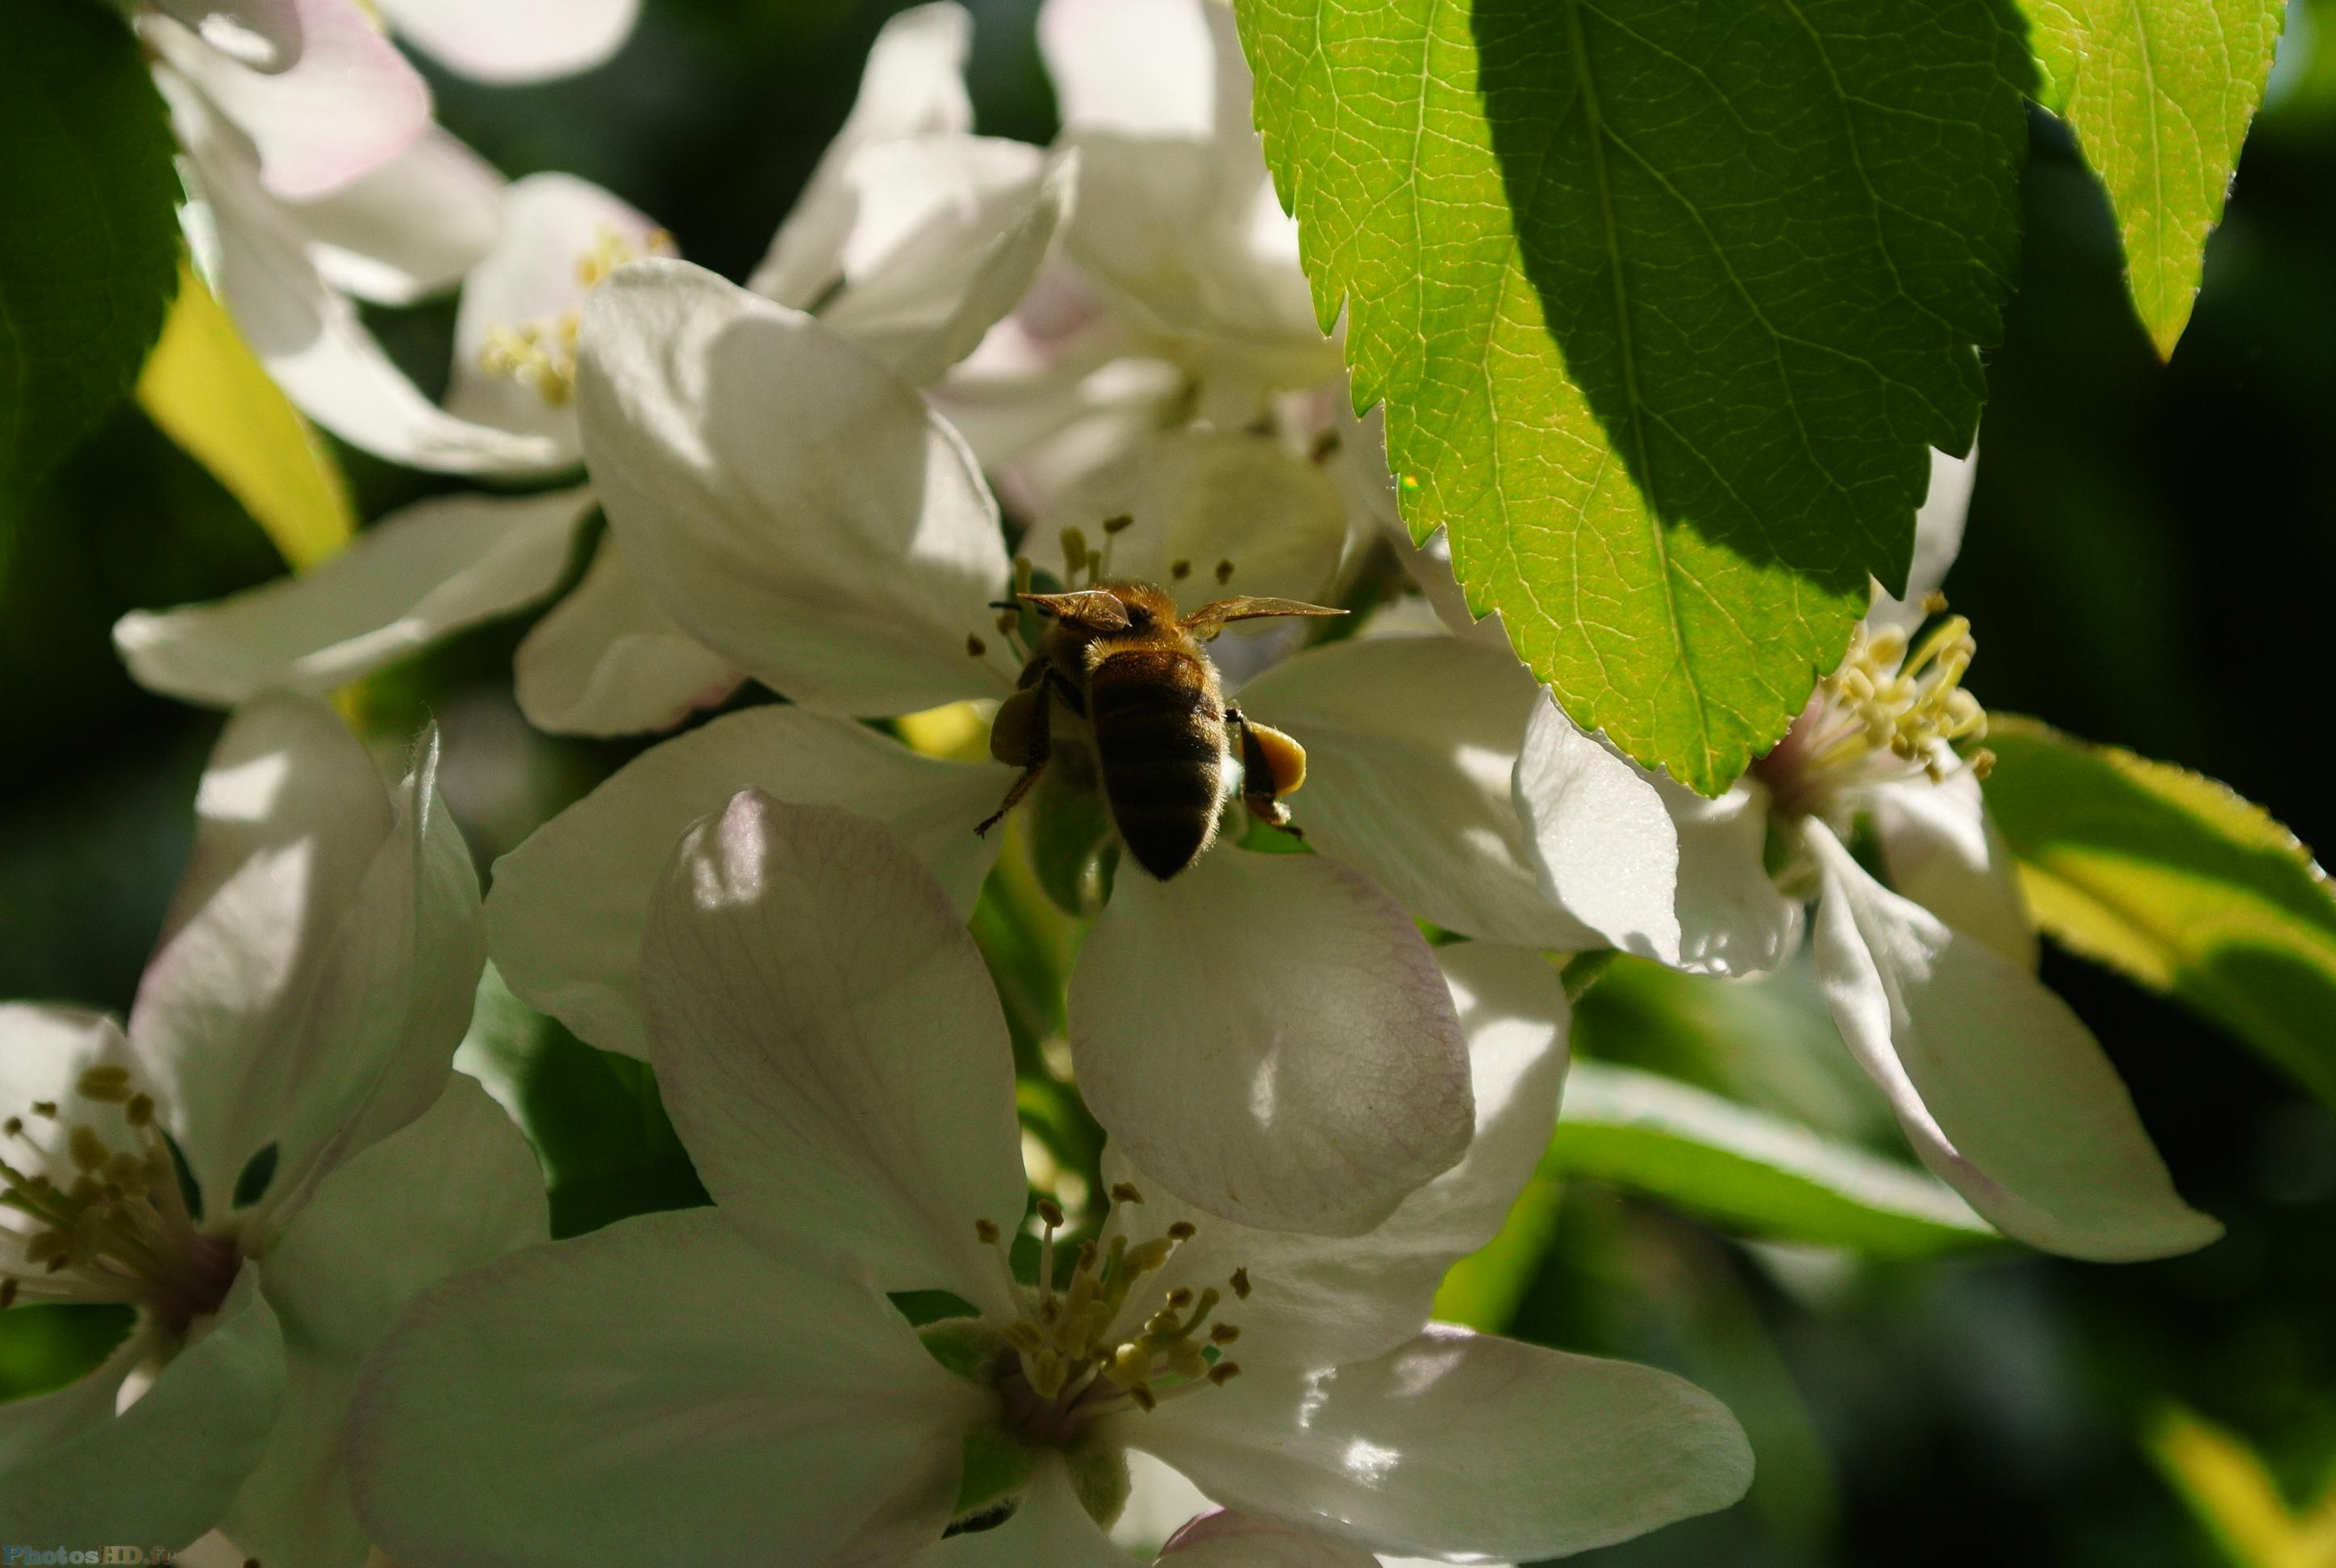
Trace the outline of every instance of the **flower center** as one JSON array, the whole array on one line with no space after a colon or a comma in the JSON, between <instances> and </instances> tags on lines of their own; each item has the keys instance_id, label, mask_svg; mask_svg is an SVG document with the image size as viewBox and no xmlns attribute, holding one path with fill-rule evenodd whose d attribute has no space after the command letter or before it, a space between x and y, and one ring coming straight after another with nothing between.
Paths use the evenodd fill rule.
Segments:
<instances>
[{"instance_id":1,"label":"flower center","mask_svg":"<svg viewBox=\"0 0 2336 1568\"><path fill-rule=\"evenodd\" d=\"M102 1065L82 1074L76 1094L90 1104L119 1106L129 1146L117 1149L90 1123L66 1120L56 1102L38 1102L0 1124L7 1153L0 1157L0 1205L25 1217L13 1230L24 1271L0 1273L0 1310L20 1301L117 1302L143 1306L178 1332L219 1306L234 1281L240 1257L232 1241L201 1234L187 1204L172 1153L156 1121L152 1096L135 1088L125 1067Z\"/></svg>"},{"instance_id":2,"label":"flower center","mask_svg":"<svg viewBox=\"0 0 2336 1568\"><path fill-rule=\"evenodd\" d=\"M1228 1383L1241 1369L1222 1354L1240 1336L1237 1326L1212 1317L1223 1297L1218 1289L1170 1288L1147 1300L1145 1284L1197 1231L1181 1220L1148 1240L1134 1241L1120 1228L1123 1213L1144 1202L1138 1190L1124 1182L1113 1188L1114 1205L1102 1236L1081 1243L1069 1281L1055 1289L1056 1233L1064 1224L1063 1212L1049 1200L1038 1204L1043 1231L1037 1284L1012 1286L1022 1314L1001 1330L1014 1358L998 1370L998 1384L1007 1426L1031 1442L1067 1447L1096 1417L1132 1407L1148 1412L1165 1401ZM977 1235L1005 1252L998 1226L986 1220L977 1222ZM1245 1271L1236 1270L1227 1283L1235 1299L1246 1299L1251 1288Z\"/></svg>"},{"instance_id":3,"label":"flower center","mask_svg":"<svg viewBox=\"0 0 2336 1568\"><path fill-rule=\"evenodd\" d=\"M478 365L489 375L511 379L536 394L548 406L563 407L573 400L576 375L576 343L581 315L580 303L542 318L516 325L491 325L478 354ZM576 278L589 293L620 266L651 256L678 255L670 235L661 229L651 230L637 243L605 225L599 231L594 244L577 259Z\"/></svg>"},{"instance_id":4,"label":"flower center","mask_svg":"<svg viewBox=\"0 0 2336 1568\"><path fill-rule=\"evenodd\" d=\"M1907 634L1893 627L1870 635L1861 624L1840 667L1819 685L1785 737L1751 770L1770 788L1776 810L1787 815L1821 814L1847 791L1922 775L1936 784L1966 766L1983 780L1993 763L1993 754L1982 748L1959 753L1958 745L1983 739L1988 726L1983 709L1961 683L1977 649L1966 618L1955 615L1940 621L1911 649ZM1945 599L1933 593L1924 606L1933 616L1946 609Z\"/></svg>"}]
</instances>

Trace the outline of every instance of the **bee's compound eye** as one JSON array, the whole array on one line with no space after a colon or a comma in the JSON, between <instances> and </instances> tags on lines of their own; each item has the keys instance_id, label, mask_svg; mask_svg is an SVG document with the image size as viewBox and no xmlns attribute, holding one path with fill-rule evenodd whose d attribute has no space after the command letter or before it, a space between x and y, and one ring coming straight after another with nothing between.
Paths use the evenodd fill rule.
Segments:
<instances>
[{"instance_id":1,"label":"bee's compound eye","mask_svg":"<svg viewBox=\"0 0 2336 1568\"><path fill-rule=\"evenodd\" d=\"M1271 782L1271 794L1278 798L1293 794L1302 785L1306 774L1306 755L1302 746L1294 738L1272 727L1248 721L1245 726L1252 757L1244 757L1245 765L1255 765L1252 758L1262 762Z\"/></svg>"}]
</instances>

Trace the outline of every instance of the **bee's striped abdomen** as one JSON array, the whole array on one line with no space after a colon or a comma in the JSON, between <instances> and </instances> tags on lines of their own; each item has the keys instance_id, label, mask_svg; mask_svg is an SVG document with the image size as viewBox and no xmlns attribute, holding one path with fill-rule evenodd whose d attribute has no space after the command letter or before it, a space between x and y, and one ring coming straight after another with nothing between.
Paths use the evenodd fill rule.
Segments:
<instances>
[{"instance_id":1,"label":"bee's striped abdomen","mask_svg":"<svg viewBox=\"0 0 2336 1568\"><path fill-rule=\"evenodd\" d=\"M1207 666L1190 653L1163 648L1133 648L1110 654L1094 667L1088 681L1089 716L1106 798L1122 839L1140 865L1164 881L1190 864L1212 838L1222 796L1225 747L1222 709Z\"/></svg>"}]
</instances>

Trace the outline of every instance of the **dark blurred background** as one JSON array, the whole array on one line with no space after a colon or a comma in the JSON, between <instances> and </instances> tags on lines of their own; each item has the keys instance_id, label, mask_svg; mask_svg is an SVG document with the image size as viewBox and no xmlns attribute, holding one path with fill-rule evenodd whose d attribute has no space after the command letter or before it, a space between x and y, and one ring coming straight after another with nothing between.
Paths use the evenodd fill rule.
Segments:
<instances>
[{"instance_id":1,"label":"dark blurred background","mask_svg":"<svg viewBox=\"0 0 2336 1568\"><path fill-rule=\"evenodd\" d=\"M2109 974L2053 954L2046 976L2104 1040L2188 1197L2229 1227L2214 1247L2164 1264L2105 1269L1994 1251L1942 1263L1885 1265L1738 1243L1624 1194L1582 1183L1563 1193L1554 1247L1512 1326L1524 1336L1673 1365L1729 1398L1756 1439L1762 1476L1744 1507L1585 1559L1609 1564L2336 1564L2336 1513L2320 1529L2320 1556L2277 1557L2218 1540L2152 1453L2170 1408L2195 1412L2251 1449L2299 1514L2336 1483L2336 1120L2238 1045ZM2325 593L2336 556L2336 0L2297 0L2267 106L2249 141L2195 319L2171 364L2160 365L2127 303L2108 209L2060 126L2033 116L2023 283L1995 354L1968 546L1949 587L1981 644L1971 683L1988 703L2222 777L2317 845L2333 842ZM0 995L125 1007L188 845L192 785L217 719L136 692L112 660L107 628L122 609L206 598L282 570L272 547L238 505L130 408L56 476L29 521L0 599ZM736 278L749 269L850 101L868 44L891 5L835 0L648 0L640 32L610 66L568 83L493 91L437 77L442 119L511 174L565 168L605 184L667 225L686 255ZM389 753L426 713L447 729L450 797L487 861L627 755L533 735L509 703L513 623L489 628L366 687L354 705ZM1055 112L1031 36L1035 0L978 0L973 88L983 131L1043 140ZM419 310L378 324L425 387L443 382L446 311ZM441 484L344 451L366 517ZM1580 1044L1595 1053L1611 1021L1591 1007Z\"/></svg>"}]
</instances>

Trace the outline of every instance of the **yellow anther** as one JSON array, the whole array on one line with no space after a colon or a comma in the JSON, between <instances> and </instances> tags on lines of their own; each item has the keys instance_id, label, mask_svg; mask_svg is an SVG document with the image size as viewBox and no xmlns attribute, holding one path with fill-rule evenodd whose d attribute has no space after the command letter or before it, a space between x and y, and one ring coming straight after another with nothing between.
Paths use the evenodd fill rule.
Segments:
<instances>
[{"instance_id":1,"label":"yellow anther","mask_svg":"<svg viewBox=\"0 0 2336 1568\"><path fill-rule=\"evenodd\" d=\"M1237 1326L1227 1322L1219 1322L1211 1326L1209 1337L1212 1342L1221 1347L1233 1343L1240 1338L1241 1330Z\"/></svg>"},{"instance_id":2,"label":"yellow anther","mask_svg":"<svg viewBox=\"0 0 2336 1568\"><path fill-rule=\"evenodd\" d=\"M30 1107L35 1115L46 1119L54 1120L58 1117L59 1112L57 1103L51 1101L34 1101Z\"/></svg>"},{"instance_id":3,"label":"yellow anther","mask_svg":"<svg viewBox=\"0 0 2336 1568\"><path fill-rule=\"evenodd\" d=\"M1043 1223L1049 1229L1060 1229L1065 1223L1065 1215L1059 1205L1050 1199L1041 1197L1036 1204L1036 1210Z\"/></svg>"},{"instance_id":4,"label":"yellow anther","mask_svg":"<svg viewBox=\"0 0 2336 1568\"><path fill-rule=\"evenodd\" d=\"M1133 1183L1123 1182L1113 1183L1108 1192L1114 1203L1141 1203L1144 1201L1141 1193Z\"/></svg>"},{"instance_id":5,"label":"yellow anther","mask_svg":"<svg viewBox=\"0 0 2336 1568\"><path fill-rule=\"evenodd\" d=\"M131 1096L125 1107L125 1118L132 1128L145 1128L152 1123L155 1104L149 1096L141 1093Z\"/></svg>"},{"instance_id":6,"label":"yellow anther","mask_svg":"<svg viewBox=\"0 0 2336 1568\"><path fill-rule=\"evenodd\" d=\"M15 1136L22 1135L24 1125L21 1117L11 1115L5 1119L5 1124L0 1124L0 1129L5 1129L5 1135Z\"/></svg>"},{"instance_id":7,"label":"yellow anther","mask_svg":"<svg viewBox=\"0 0 2336 1568\"><path fill-rule=\"evenodd\" d=\"M1251 1287L1245 1267L1235 1269L1229 1281L1237 1300L1246 1300L1251 1293Z\"/></svg>"},{"instance_id":8,"label":"yellow anther","mask_svg":"<svg viewBox=\"0 0 2336 1568\"><path fill-rule=\"evenodd\" d=\"M1196 1227L1189 1222L1177 1222L1171 1224L1166 1232L1167 1236L1172 1240L1180 1242L1191 1240L1197 1232Z\"/></svg>"},{"instance_id":9,"label":"yellow anther","mask_svg":"<svg viewBox=\"0 0 2336 1568\"><path fill-rule=\"evenodd\" d=\"M974 1228L978 1241L984 1245L995 1245L1000 1239L1001 1232L995 1222L987 1219L977 1219Z\"/></svg>"},{"instance_id":10,"label":"yellow anther","mask_svg":"<svg viewBox=\"0 0 2336 1568\"><path fill-rule=\"evenodd\" d=\"M1156 1408L1157 1399L1149 1388L1143 1384L1139 1383L1126 1388L1125 1391L1132 1401L1143 1410L1148 1413Z\"/></svg>"},{"instance_id":11,"label":"yellow anther","mask_svg":"<svg viewBox=\"0 0 2336 1568\"><path fill-rule=\"evenodd\" d=\"M968 633L966 641L966 648L969 656L978 658L984 657L987 651L986 644L978 635Z\"/></svg>"},{"instance_id":12,"label":"yellow anther","mask_svg":"<svg viewBox=\"0 0 2336 1568\"><path fill-rule=\"evenodd\" d=\"M1135 520L1132 514L1121 513L1113 516L1104 521L1100 526L1106 535L1116 535L1133 525Z\"/></svg>"},{"instance_id":13,"label":"yellow anther","mask_svg":"<svg viewBox=\"0 0 2336 1568\"><path fill-rule=\"evenodd\" d=\"M1170 569L1173 580L1182 581L1189 577L1192 570L1192 563L1188 559L1179 559L1173 562Z\"/></svg>"},{"instance_id":14,"label":"yellow anther","mask_svg":"<svg viewBox=\"0 0 2336 1568\"><path fill-rule=\"evenodd\" d=\"M1212 1384L1222 1387L1241 1374L1241 1369L1238 1362L1221 1361L1208 1372L1207 1378Z\"/></svg>"},{"instance_id":15,"label":"yellow anther","mask_svg":"<svg viewBox=\"0 0 2336 1568\"><path fill-rule=\"evenodd\" d=\"M1226 584L1233 574L1235 570L1234 565L1229 559L1221 559L1215 569L1215 579L1221 586Z\"/></svg>"}]
</instances>

